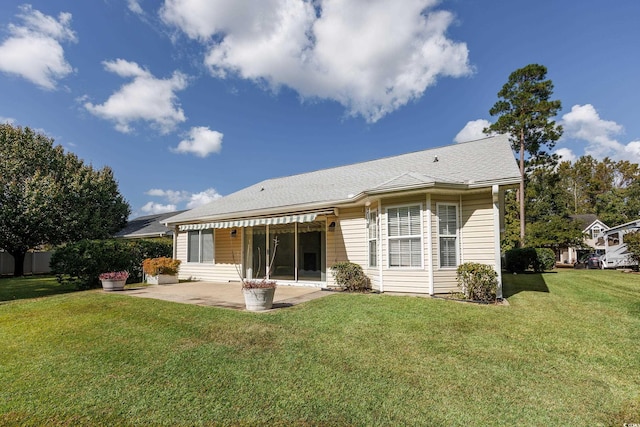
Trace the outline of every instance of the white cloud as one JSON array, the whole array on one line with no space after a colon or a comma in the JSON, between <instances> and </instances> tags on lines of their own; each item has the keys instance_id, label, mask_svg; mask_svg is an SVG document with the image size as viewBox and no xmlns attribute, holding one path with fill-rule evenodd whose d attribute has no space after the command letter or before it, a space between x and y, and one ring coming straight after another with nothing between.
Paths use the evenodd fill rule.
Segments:
<instances>
[{"instance_id":1,"label":"white cloud","mask_svg":"<svg viewBox=\"0 0 640 427\"><path fill-rule=\"evenodd\" d=\"M138 0L128 0L127 3L128 9L132 12L139 15L145 14Z\"/></svg>"},{"instance_id":2,"label":"white cloud","mask_svg":"<svg viewBox=\"0 0 640 427\"><path fill-rule=\"evenodd\" d=\"M467 122L463 128L454 138L454 142L458 143L480 139L488 137L483 131L483 130L491 125L491 122L483 119L476 120Z\"/></svg>"},{"instance_id":3,"label":"white cloud","mask_svg":"<svg viewBox=\"0 0 640 427\"><path fill-rule=\"evenodd\" d=\"M625 145L617 140L616 136L622 134L624 130L622 126L613 121L603 120L599 115L596 109L589 103L584 105L574 105L569 113L563 114L561 123L564 128L566 137L583 140L588 143L584 153L599 159L607 156L617 160L625 159L635 162L640 162L640 141L633 141Z\"/></svg>"},{"instance_id":4,"label":"white cloud","mask_svg":"<svg viewBox=\"0 0 640 427\"><path fill-rule=\"evenodd\" d=\"M175 129L176 125L186 120L184 113L177 100L176 92L185 89L188 84L188 77L177 70L170 78L164 79L155 78L148 70L141 67L136 63L120 59L116 60L103 62L105 69L124 78L134 78L131 82L123 85L102 104L95 105L90 102L84 102L85 108L94 115L115 122L115 127L119 132L127 133L132 131L131 124L139 120L149 122L162 133L167 133Z\"/></svg>"},{"instance_id":5,"label":"white cloud","mask_svg":"<svg viewBox=\"0 0 640 427\"><path fill-rule=\"evenodd\" d=\"M349 114L363 116L368 122L375 122L385 115L418 98L442 76L460 77L471 73L466 44L449 40L446 33L454 18L450 12L434 10L437 0L352 0L347 2L340 0L264 0L259 2L231 0L166 0L160 11L163 21L183 31L188 37L199 40L208 50L204 61L213 75L222 78L229 74L260 82L265 82L274 89L284 85L294 89L304 98L320 98L334 100L345 106Z\"/></svg>"},{"instance_id":6,"label":"white cloud","mask_svg":"<svg viewBox=\"0 0 640 427\"><path fill-rule=\"evenodd\" d=\"M199 157L205 158L212 153L217 153L221 151L222 145L223 134L219 132L210 130L208 127L192 127L189 132L187 138L182 140L172 151L180 153L193 153Z\"/></svg>"},{"instance_id":7,"label":"white cloud","mask_svg":"<svg viewBox=\"0 0 640 427\"><path fill-rule=\"evenodd\" d=\"M189 201L186 206L189 210L199 206L209 203L221 197L222 197L215 189L211 188L206 190L199 193L192 194Z\"/></svg>"},{"instance_id":8,"label":"white cloud","mask_svg":"<svg viewBox=\"0 0 640 427\"><path fill-rule=\"evenodd\" d=\"M34 9L29 5L20 6L21 12L17 16L23 21L22 25L10 24L8 28L11 35L0 44L0 71L21 76L44 89L51 90L55 89L58 80L63 78L73 72L71 65L66 61L61 41L77 42L77 38L70 25L72 17L71 13L60 13L57 19Z\"/></svg>"},{"instance_id":9,"label":"white cloud","mask_svg":"<svg viewBox=\"0 0 640 427\"><path fill-rule=\"evenodd\" d=\"M144 206L173 206L173 210L177 210L176 206L181 203L186 202L185 208L190 209L208 203L218 198L222 197L214 188L210 188L198 193L194 193L183 190L175 190L153 189L148 190L145 194L150 196L163 198L171 204L163 205L150 202Z\"/></svg>"},{"instance_id":10,"label":"white cloud","mask_svg":"<svg viewBox=\"0 0 640 427\"><path fill-rule=\"evenodd\" d=\"M568 161L572 163L573 162L577 159L577 157L570 148L561 148L557 150L556 149L555 154L559 156L561 162Z\"/></svg>"},{"instance_id":11,"label":"white cloud","mask_svg":"<svg viewBox=\"0 0 640 427\"><path fill-rule=\"evenodd\" d=\"M8 124L12 125L16 123L16 120L13 118L0 116L0 123L4 124Z\"/></svg>"},{"instance_id":12,"label":"white cloud","mask_svg":"<svg viewBox=\"0 0 640 427\"><path fill-rule=\"evenodd\" d=\"M156 214L169 212L176 211L177 209L176 205L172 204L168 204L164 205L159 203L151 202L147 202L141 209L142 212L149 214Z\"/></svg>"},{"instance_id":13,"label":"white cloud","mask_svg":"<svg viewBox=\"0 0 640 427\"><path fill-rule=\"evenodd\" d=\"M156 197L162 197L166 198L170 202L176 204L190 199L192 193L185 191L168 190L156 189L151 189L144 194Z\"/></svg>"}]
</instances>

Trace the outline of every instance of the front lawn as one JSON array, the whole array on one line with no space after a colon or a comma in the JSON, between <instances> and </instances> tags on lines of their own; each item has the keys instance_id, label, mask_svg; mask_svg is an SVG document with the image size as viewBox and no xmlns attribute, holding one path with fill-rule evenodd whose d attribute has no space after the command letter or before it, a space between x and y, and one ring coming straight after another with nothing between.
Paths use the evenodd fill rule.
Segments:
<instances>
[{"instance_id":1,"label":"front lawn","mask_svg":"<svg viewBox=\"0 0 640 427\"><path fill-rule=\"evenodd\" d=\"M335 295L271 313L250 313L86 291L0 304L0 425L478 425L619 425L640 422L640 276L611 271L575 270L505 277L510 306L485 306L434 299L383 295ZM0 293L5 279L0 279Z\"/></svg>"}]
</instances>

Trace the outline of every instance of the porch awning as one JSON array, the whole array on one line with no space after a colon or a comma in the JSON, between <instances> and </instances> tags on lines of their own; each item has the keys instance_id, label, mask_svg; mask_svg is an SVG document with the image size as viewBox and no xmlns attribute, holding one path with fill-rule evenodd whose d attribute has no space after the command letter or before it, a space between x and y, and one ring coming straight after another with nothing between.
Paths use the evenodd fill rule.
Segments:
<instances>
[{"instance_id":1,"label":"porch awning","mask_svg":"<svg viewBox=\"0 0 640 427\"><path fill-rule=\"evenodd\" d=\"M207 229L223 228L250 227L264 225L286 224L295 223L304 223L313 221L322 213L318 212L312 213L274 217L255 218L227 221L182 225L178 227L180 231L200 230Z\"/></svg>"}]
</instances>

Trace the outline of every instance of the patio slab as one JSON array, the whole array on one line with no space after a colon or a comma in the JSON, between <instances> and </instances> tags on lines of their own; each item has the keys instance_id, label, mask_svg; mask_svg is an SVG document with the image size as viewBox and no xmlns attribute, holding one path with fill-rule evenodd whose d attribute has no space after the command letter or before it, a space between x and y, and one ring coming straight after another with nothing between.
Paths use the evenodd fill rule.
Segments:
<instances>
[{"instance_id":1,"label":"patio slab","mask_svg":"<svg viewBox=\"0 0 640 427\"><path fill-rule=\"evenodd\" d=\"M137 288L126 289L116 293L138 297L158 299L162 300L189 304L221 307L242 310L246 309L240 283L192 282L184 282L179 284L163 285L155 285ZM273 309L288 307L336 293L323 290L319 288L278 285L274 297Z\"/></svg>"}]
</instances>

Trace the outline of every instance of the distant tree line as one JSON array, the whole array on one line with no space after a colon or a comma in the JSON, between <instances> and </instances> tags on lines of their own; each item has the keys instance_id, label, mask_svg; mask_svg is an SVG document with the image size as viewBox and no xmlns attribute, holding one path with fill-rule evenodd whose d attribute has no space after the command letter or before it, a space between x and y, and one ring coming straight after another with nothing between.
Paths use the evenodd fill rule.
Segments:
<instances>
[{"instance_id":1,"label":"distant tree line","mask_svg":"<svg viewBox=\"0 0 640 427\"><path fill-rule=\"evenodd\" d=\"M527 214L525 246L546 247L556 249L561 246L572 245L579 246L583 240L581 224L571 219L572 214L594 214L607 225L615 226L637 219L640 215L640 166L627 160L615 161L607 157L600 161L586 154L573 162L566 161L558 163L552 160L542 164L530 165L526 176L525 206ZM516 189L507 191L506 200L506 231L503 241L504 250L519 246L519 222Z\"/></svg>"}]
</instances>

